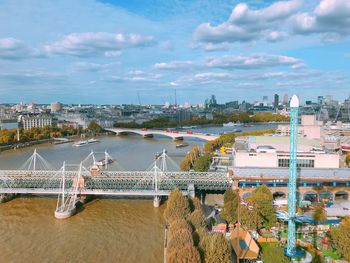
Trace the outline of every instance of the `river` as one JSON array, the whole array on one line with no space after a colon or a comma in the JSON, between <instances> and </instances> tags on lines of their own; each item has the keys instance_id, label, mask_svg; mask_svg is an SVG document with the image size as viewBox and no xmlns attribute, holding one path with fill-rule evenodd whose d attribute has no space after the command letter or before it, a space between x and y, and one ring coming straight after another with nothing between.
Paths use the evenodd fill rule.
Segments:
<instances>
[{"instance_id":1,"label":"river","mask_svg":"<svg viewBox=\"0 0 350 263\"><path fill-rule=\"evenodd\" d=\"M53 215L56 205L56 198L40 197L20 197L0 205L0 262L121 262L125 263L140 262L159 263L163 261L163 220L162 215L165 207L164 203L160 208L153 208L152 200L127 198L96 198L91 202L83 206L75 216L65 220L56 220ZM101 138L100 143L78 148L73 147L69 144L54 145L48 144L36 146L38 152L55 168L59 168L64 161L73 164L77 164L82 160L93 150L101 153L106 150L116 161L110 169L143 170L148 168L154 160L154 154L166 149L169 155L178 163L186 152L192 147L197 145L202 146L204 142L195 140L188 141L189 147L177 149L176 143L166 138L157 137L150 139L143 139L138 136L110 136ZM30 147L17 150L7 151L0 153L0 169L19 169L33 152L34 148ZM273 125L255 126L255 129L264 129L274 127ZM209 127L206 132L212 132L213 127ZM202 128L203 133L207 129ZM104 158L102 154L96 154Z\"/></svg>"}]
</instances>

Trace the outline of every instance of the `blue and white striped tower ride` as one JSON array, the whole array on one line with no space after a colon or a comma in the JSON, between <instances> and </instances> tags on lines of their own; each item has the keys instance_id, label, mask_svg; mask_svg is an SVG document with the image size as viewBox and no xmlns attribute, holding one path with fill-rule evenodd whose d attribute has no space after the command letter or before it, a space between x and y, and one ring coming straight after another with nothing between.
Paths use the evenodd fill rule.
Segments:
<instances>
[{"instance_id":1,"label":"blue and white striped tower ride","mask_svg":"<svg viewBox=\"0 0 350 263\"><path fill-rule=\"evenodd\" d=\"M296 229L295 225L296 211L296 188L297 166L297 155L298 133L298 115L299 101L297 96L293 95L290 102L290 165L289 170L288 193L288 212L289 216L288 227L288 241L286 253L288 257L294 257L296 254Z\"/></svg>"}]
</instances>

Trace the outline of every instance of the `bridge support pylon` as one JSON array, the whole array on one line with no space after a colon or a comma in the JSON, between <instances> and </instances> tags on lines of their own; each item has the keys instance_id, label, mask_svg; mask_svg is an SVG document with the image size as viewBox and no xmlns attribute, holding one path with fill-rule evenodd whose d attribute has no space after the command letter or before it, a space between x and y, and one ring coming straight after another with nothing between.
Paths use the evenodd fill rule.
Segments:
<instances>
[{"instance_id":1,"label":"bridge support pylon","mask_svg":"<svg viewBox=\"0 0 350 263\"><path fill-rule=\"evenodd\" d=\"M153 205L156 209L158 207L160 206L160 202L161 200L160 196L154 196Z\"/></svg>"},{"instance_id":2,"label":"bridge support pylon","mask_svg":"<svg viewBox=\"0 0 350 263\"><path fill-rule=\"evenodd\" d=\"M189 183L191 184L188 184L188 196L192 198L196 197L195 196L195 188L193 183Z\"/></svg>"},{"instance_id":3,"label":"bridge support pylon","mask_svg":"<svg viewBox=\"0 0 350 263\"><path fill-rule=\"evenodd\" d=\"M0 194L0 203L4 203L11 200L15 197L16 194L6 193L8 194L4 193L6 194Z\"/></svg>"}]
</instances>

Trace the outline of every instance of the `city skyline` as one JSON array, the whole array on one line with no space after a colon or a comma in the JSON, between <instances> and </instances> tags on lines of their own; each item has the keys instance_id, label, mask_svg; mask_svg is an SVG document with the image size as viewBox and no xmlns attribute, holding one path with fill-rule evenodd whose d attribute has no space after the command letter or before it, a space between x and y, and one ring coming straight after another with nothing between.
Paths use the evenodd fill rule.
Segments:
<instances>
[{"instance_id":1,"label":"city skyline","mask_svg":"<svg viewBox=\"0 0 350 263\"><path fill-rule=\"evenodd\" d=\"M58 3L29 0L25 2L7 1L0 3L0 19L7 22L0 29L0 87L3 102L28 102L49 103L55 101L66 103L87 103L106 104L139 103L138 94L142 104L160 104L174 101L174 90L176 89L178 102L188 101L192 104L202 102L213 93L220 102L235 100L257 101L267 94L272 102L274 94L290 96L295 93L305 100L316 100L318 95L330 94L340 101L349 96L350 52L349 48L350 22L350 2L342 0L303 1L299 0L285 1L204 1L198 0L190 2L153 0L145 2L135 1L62 1Z\"/></svg>"}]
</instances>

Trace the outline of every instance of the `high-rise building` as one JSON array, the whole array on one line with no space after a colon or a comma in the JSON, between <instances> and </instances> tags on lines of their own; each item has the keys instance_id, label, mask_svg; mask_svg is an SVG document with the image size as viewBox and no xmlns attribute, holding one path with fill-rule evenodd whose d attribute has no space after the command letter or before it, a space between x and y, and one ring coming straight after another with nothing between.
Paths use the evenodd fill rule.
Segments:
<instances>
[{"instance_id":1,"label":"high-rise building","mask_svg":"<svg viewBox=\"0 0 350 263\"><path fill-rule=\"evenodd\" d=\"M51 104L51 112L58 112L62 110L62 104L59 102L54 102L52 103Z\"/></svg>"},{"instance_id":2,"label":"high-rise building","mask_svg":"<svg viewBox=\"0 0 350 263\"><path fill-rule=\"evenodd\" d=\"M273 103L274 106L275 111L278 107L279 103L279 96L280 95L276 94L274 96L274 105Z\"/></svg>"},{"instance_id":3,"label":"high-rise building","mask_svg":"<svg viewBox=\"0 0 350 263\"><path fill-rule=\"evenodd\" d=\"M318 96L318 104L321 105L323 104L324 98L323 96Z\"/></svg>"},{"instance_id":4,"label":"high-rise building","mask_svg":"<svg viewBox=\"0 0 350 263\"><path fill-rule=\"evenodd\" d=\"M285 94L283 98L283 103L287 105L289 102L288 94Z\"/></svg>"},{"instance_id":5,"label":"high-rise building","mask_svg":"<svg viewBox=\"0 0 350 263\"><path fill-rule=\"evenodd\" d=\"M268 100L268 96L264 95L263 98L263 102L267 102Z\"/></svg>"}]
</instances>

